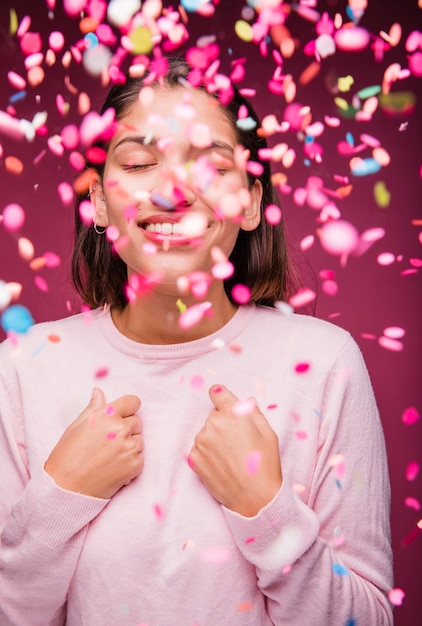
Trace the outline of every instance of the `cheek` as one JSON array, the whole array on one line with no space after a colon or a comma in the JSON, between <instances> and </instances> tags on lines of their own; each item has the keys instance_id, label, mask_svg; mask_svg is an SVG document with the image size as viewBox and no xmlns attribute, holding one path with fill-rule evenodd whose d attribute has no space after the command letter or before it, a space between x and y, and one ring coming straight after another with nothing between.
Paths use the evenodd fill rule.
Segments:
<instances>
[{"instance_id":1,"label":"cheek","mask_svg":"<svg viewBox=\"0 0 422 626\"><path fill-rule=\"evenodd\" d=\"M203 194L203 197L214 207L218 205L223 199L229 195L237 195L240 190L247 189L247 183L239 173L228 173L215 179L212 182Z\"/></svg>"}]
</instances>

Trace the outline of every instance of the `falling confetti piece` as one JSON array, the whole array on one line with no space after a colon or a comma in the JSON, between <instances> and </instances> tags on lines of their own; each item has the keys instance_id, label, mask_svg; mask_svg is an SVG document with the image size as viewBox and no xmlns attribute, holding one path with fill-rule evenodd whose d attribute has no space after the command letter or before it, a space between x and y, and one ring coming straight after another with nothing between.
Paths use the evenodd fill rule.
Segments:
<instances>
[{"instance_id":1,"label":"falling confetti piece","mask_svg":"<svg viewBox=\"0 0 422 626\"><path fill-rule=\"evenodd\" d=\"M421 505L419 501L415 498L411 497L407 497L406 499L405 497L405 505L410 508L417 511L421 510Z\"/></svg>"},{"instance_id":2,"label":"falling confetti piece","mask_svg":"<svg viewBox=\"0 0 422 626\"><path fill-rule=\"evenodd\" d=\"M405 594L403 590L399 588L395 588L395 589L390 590L388 594L389 601L390 601L392 605L397 606L401 606L405 597Z\"/></svg>"},{"instance_id":3,"label":"falling confetti piece","mask_svg":"<svg viewBox=\"0 0 422 626\"><path fill-rule=\"evenodd\" d=\"M404 424L408 425L412 425L419 421L420 419L420 415L418 411L415 407L410 407L406 408L402 415L402 420Z\"/></svg>"},{"instance_id":4,"label":"falling confetti piece","mask_svg":"<svg viewBox=\"0 0 422 626\"><path fill-rule=\"evenodd\" d=\"M11 203L6 206L3 210L2 215L2 223L6 229L12 231L16 231L22 228L25 221L25 214L24 210L21 206L16 203Z\"/></svg>"},{"instance_id":5,"label":"falling confetti piece","mask_svg":"<svg viewBox=\"0 0 422 626\"><path fill-rule=\"evenodd\" d=\"M259 471L262 458L262 451L253 451L247 456L246 463L246 471L251 475L256 475Z\"/></svg>"},{"instance_id":6,"label":"falling confetti piece","mask_svg":"<svg viewBox=\"0 0 422 626\"><path fill-rule=\"evenodd\" d=\"M416 479L419 474L420 466L418 462L412 462L407 465L406 470L406 478L408 481L412 481Z\"/></svg>"},{"instance_id":7,"label":"falling confetti piece","mask_svg":"<svg viewBox=\"0 0 422 626\"><path fill-rule=\"evenodd\" d=\"M25 306L19 305L12 305L3 312L1 318L1 326L6 333L12 331L19 334L27 332L30 327L34 324L34 320L29 310Z\"/></svg>"}]
</instances>

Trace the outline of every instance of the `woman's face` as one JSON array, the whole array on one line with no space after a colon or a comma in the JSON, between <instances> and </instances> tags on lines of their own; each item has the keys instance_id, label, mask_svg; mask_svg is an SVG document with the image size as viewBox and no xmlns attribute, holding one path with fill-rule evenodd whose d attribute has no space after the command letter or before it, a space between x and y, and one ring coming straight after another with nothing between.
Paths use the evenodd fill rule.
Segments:
<instances>
[{"instance_id":1,"label":"woman's face","mask_svg":"<svg viewBox=\"0 0 422 626\"><path fill-rule=\"evenodd\" d=\"M159 275L161 285L174 285L179 277L195 271L210 272L215 261L215 247L228 257L233 249L240 228L251 231L258 225L260 217L261 184L257 182L249 191L245 171L241 164L241 157L236 149L237 139L231 123L214 99L202 91L180 87L173 89L156 87L141 91L141 96L122 119L109 147L102 184L97 185L95 197L98 226L114 226L119 234L115 244L119 255L128 267L128 274Z\"/></svg>"}]
</instances>

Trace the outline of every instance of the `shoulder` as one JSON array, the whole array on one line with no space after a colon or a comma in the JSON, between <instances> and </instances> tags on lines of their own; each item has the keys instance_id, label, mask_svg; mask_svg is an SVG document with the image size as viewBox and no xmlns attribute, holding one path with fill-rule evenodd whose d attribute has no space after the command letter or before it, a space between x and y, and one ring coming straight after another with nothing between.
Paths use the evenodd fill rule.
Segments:
<instances>
[{"instance_id":1,"label":"shoulder","mask_svg":"<svg viewBox=\"0 0 422 626\"><path fill-rule=\"evenodd\" d=\"M330 322L308 315L287 312L274 308L261 306L257 306L255 312L255 323L270 333L276 331L294 338L300 339L302 342L307 341L318 344L327 344L341 346L351 340L351 336L349 332L338 326Z\"/></svg>"},{"instance_id":2,"label":"shoulder","mask_svg":"<svg viewBox=\"0 0 422 626\"><path fill-rule=\"evenodd\" d=\"M27 332L15 335L4 340L0 345L0 362L3 366L10 360L16 363L22 360L26 360L33 357L43 350L50 344L61 344L65 347L71 349L85 340L92 331L95 324L95 320L100 316L100 311L96 310L85 313L73 315L53 321L42 322L35 324L29 328Z\"/></svg>"},{"instance_id":3,"label":"shoulder","mask_svg":"<svg viewBox=\"0 0 422 626\"><path fill-rule=\"evenodd\" d=\"M317 364L319 368L328 371L337 363L358 363L362 358L360 348L349 332L330 322L310 316L296 313L286 313L274 308L257 306L250 318L244 343L248 343L253 350L263 352L267 355L268 360L274 362L301 363L303 362Z\"/></svg>"}]
</instances>

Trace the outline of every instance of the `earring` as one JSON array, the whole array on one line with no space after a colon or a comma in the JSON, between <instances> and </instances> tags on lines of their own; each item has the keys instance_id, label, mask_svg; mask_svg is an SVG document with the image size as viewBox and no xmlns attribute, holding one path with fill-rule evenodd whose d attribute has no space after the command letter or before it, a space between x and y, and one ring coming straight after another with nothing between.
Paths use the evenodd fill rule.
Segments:
<instances>
[{"instance_id":1,"label":"earring","mask_svg":"<svg viewBox=\"0 0 422 626\"><path fill-rule=\"evenodd\" d=\"M99 235L103 235L106 231L106 227L102 227L97 225L96 221L94 221L94 227L93 227L95 232Z\"/></svg>"}]
</instances>

